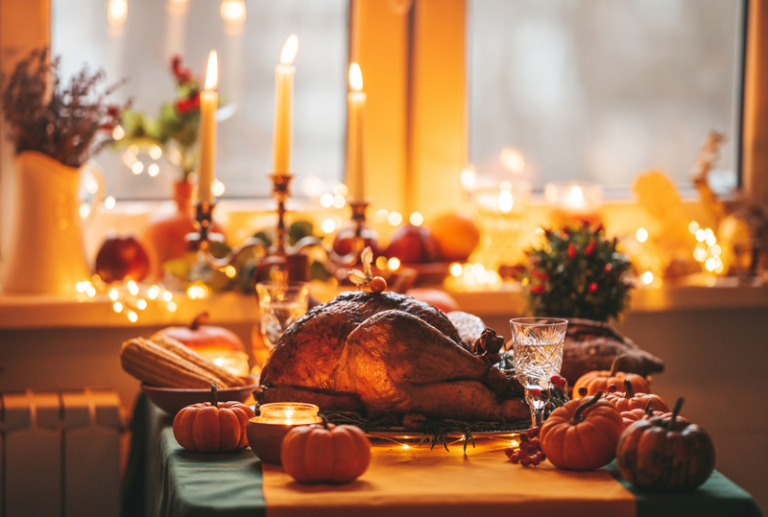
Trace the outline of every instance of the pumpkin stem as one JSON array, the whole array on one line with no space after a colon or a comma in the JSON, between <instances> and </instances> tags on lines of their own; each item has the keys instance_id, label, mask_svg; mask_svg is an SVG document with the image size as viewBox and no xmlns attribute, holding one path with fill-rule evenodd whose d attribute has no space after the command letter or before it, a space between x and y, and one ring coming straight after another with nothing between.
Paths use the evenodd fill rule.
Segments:
<instances>
[{"instance_id":1,"label":"pumpkin stem","mask_svg":"<svg viewBox=\"0 0 768 517\"><path fill-rule=\"evenodd\" d=\"M189 330L196 330L202 325L208 322L209 318L209 314L206 310L205 312L201 313L195 317L189 326Z\"/></svg>"},{"instance_id":2,"label":"pumpkin stem","mask_svg":"<svg viewBox=\"0 0 768 517\"><path fill-rule=\"evenodd\" d=\"M583 420L582 413L588 408L592 406L598 402L602 396L602 391L598 391L598 393L591 399L581 403L581 404L576 410L571 420L571 425L575 425Z\"/></svg>"},{"instance_id":3,"label":"pumpkin stem","mask_svg":"<svg viewBox=\"0 0 768 517\"><path fill-rule=\"evenodd\" d=\"M613 377L617 371L618 367L618 364L621 359L625 357L626 353L618 356L613 360L609 374L609 377Z\"/></svg>"},{"instance_id":4,"label":"pumpkin stem","mask_svg":"<svg viewBox=\"0 0 768 517\"><path fill-rule=\"evenodd\" d=\"M624 382L625 392L625 398L628 399L634 398L635 394L633 386L630 381L626 380L622 381Z\"/></svg>"},{"instance_id":5,"label":"pumpkin stem","mask_svg":"<svg viewBox=\"0 0 768 517\"><path fill-rule=\"evenodd\" d=\"M218 408L218 397L217 386L215 382L211 384L211 406L215 408Z\"/></svg>"},{"instance_id":6,"label":"pumpkin stem","mask_svg":"<svg viewBox=\"0 0 768 517\"><path fill-rule=\"evenodd\" d=\"M320 414L321 421L324 428L324 429L328 430L328 427L329 423L326 417L321 415Z\"/></svg>"},{"instance_id":7,"label":"pumpkin stem","mask_svg":"<svg viewBox=\"0 0 768 517\"><path fill-rule=\"evenodd\" d=\"M645 415L650 416L652 415L652 410L651 406L652 406L653 399L649 399L647 403L644 411Z\"/></svg>"},{"instance_id":8,"label":"pumpkin stem","mask_svg":"<svg viewBox=\"0 0 768 517\"><path fill-rule=\"evenodd\" d=\"M684 398L680 397L676 402L672 414L671 418L668 425L668 432L674 429L675 422L684 402Z\"/></svg>"}]
</instances>

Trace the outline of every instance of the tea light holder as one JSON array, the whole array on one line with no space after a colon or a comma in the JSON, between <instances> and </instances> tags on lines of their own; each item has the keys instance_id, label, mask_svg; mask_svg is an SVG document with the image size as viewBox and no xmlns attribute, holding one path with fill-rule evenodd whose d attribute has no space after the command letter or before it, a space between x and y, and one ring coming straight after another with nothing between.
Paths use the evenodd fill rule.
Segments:
<instances>
[{"instance_id":1,"label":"tea light holder","mask_svg":"<svg viewBox=\"0 0 768 517\"><path fill-rule=\"evenodd\" d=\"M295 427L314 424L322 421L318 415L319 407L311 404L286 402L264 404L259 407L260 415L249 420L246 431L251 449L264 463L275 464L281 464L280 452L283 440L288 433Z\"/></svg>"},{"instance_id":2,"label":"tea light holder","mask_svg":"<svg viewBox=\"0 0 768 517\"><path fill-rule=\"evenodd\" d=\"M551 209L551 223L555 228L571 223L581 224L586 223L592 226L598 226L601 221L601 211L603 203L603 191L601 186L594 184L582 184L571 182L573 183L550 183L545 188L545 197Z\"/></svg>"}]
</instances>

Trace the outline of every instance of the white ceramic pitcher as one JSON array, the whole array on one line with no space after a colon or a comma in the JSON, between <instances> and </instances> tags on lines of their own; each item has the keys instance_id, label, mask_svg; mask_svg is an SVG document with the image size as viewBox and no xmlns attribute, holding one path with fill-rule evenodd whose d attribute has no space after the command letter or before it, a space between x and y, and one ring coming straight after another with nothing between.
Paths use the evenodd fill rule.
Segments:
<instances>
[{"instance_id":1,"label":"white ceramic pitcher","mask_svg":"<svg viewBox=\"0 0 768 517\"><path fill-rule=\"evenodd\" d=\"M99 201L98 197L89 208L89 217L83 218L79 211L81 203L79 193L82 172L86 170L101 184L102 173L94 164L86 164L79 168L69 167L46 155L35 151L25 151L15 157L15 203L9 247L5 252L7 261L2 286L4 292L18 294L43 294L76 295L76 284L91 277L83 239L83 225L95 212L95 204ZM96 190L103 193L103 187Z\"/></svg>"}]
</instances>

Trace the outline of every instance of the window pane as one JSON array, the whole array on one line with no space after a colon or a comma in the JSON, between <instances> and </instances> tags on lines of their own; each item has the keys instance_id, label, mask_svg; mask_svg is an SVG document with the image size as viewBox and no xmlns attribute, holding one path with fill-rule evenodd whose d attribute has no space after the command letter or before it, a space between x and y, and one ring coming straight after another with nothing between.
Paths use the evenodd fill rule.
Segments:
<instances>
[{"instance_id":1,"label":"window pane","mask_svg":"<svg viewBox=\"0 0 768 517\"><path fill-rule=\"evenodd\" d=\"M650 168L661 168L680 186L690 185L689 171L708 130L724 131L728 139L718 165L719 177L735 183L735 145L740 82L741 0L469 0L468 49L471 129L470 136L470 158L480 172L506 174L499 158L503 148L513 148L525 156L525 174L538 190L551 181L587 180L600 183L608 188L627 189L637 174Z\"/></svg>"},{"instance_id":2,"label":"window pane","mask_svg":"<svg viewBox=\"0 0 768 517\"><path fill-rule=\"evenodd\" d=\"M292 168L300 180L314 174L331 187L342 178L344 155L347 48L347 0L246 0L246 18L241 26L225 22L221 14L221 1L149 0L127 0L127 17L123 23L112 27L108 22L108 0L54 0L53 33L53 53L62 56L62 74L68 78L86 62L93 69L104 68L111 83L124 76L130 82L119 91L123 98L134 97L134 108L153 116L158 114L160 106L174 98L174 85L169 66L171 56L178 53L197 75L203 75L208 53L212 48L218 51L220 79L218 90L222 98L234 105L234 115L218 124L217 176L226 186L224 197L268 196L271 188L266 175L272 172L272 146L275 70L283 44L291 32L299 35L299 51L295 61L294 136ZM135 176L116 153L105 151L95 158L106 170L109 193L119 198L167 198L178 173L165 155L156 161L143 152L139 157L145 166L142 173ZM148 175L149 164L156 162L160 165L160 173L154 178ZM296 183L295 194L300 194L300 183Z\"/></svg>"}]
</instances>

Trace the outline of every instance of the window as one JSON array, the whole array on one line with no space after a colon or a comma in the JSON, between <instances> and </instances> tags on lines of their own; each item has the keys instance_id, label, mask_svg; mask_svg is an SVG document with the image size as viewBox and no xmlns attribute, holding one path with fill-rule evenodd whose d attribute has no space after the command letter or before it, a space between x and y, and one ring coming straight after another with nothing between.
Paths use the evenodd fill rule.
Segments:
<instances>
[{"instance_id":1,"label":"window","mask_svg":"<svg viewBox=\"0 0 768 517\"><path fill-rule=\"evenodd\" d=\"M217 176L225 185L224 197L257 197L270 195L270 183L266 175L272 172L272 142L274 107L274 72L284 42L291 33L299 34L299 50L296 60L292 168L298 177L294 193L301 195L302 186L318 189L318 178L328 191L343 177L348 33L348 0L224 0L247 8L244 21L226 21L222 16L222 1L154 0L53 0L53 53L62 56L62 76L68 78L86 63L93 69L104 68L111 83L124 76L130 81L118 91L123 98L134 97L134 108L156 117L161 105L173 99L174 85L169 68L171 56L179 53L196 74L203 76L209 50L216 49L219 56L219 93L228 104L224 111L231 115L218 125ZM124 199L156 199L169 197L172 183L178 176L174 165L164 156L157 160L142 152L138 157L145 165L142 173L134 175L123 162L120 154L107 150L95 158L106 171L108 194ZM152 178L148 173L151 162L159 164L159 174ZM113 22L107 22L111 7ZM230 16L238 17L236 6Z\"/></svg>"},{"instance_id":2,"label":"window","mask_svg":"<svg viewBox=\"0 0 768 517\"><path fill-rule=\"evenodd\" d=\"M708 130L717 130L728 135L715 176L720 190L735 187L736 177L741 78L742 0L733 0L468 0L468 39L467 44L470 127L470 159L479 172L507 179L522 163L518 160L500 160L504 148L520 153L525 161L520 175L531 181L533 188L542 189L548 182L576 180L597 182L608 189L628 189L637 174L651 168L662 168L680 187L690 185L689 171Z\"/></svg>"}]
</instances>

